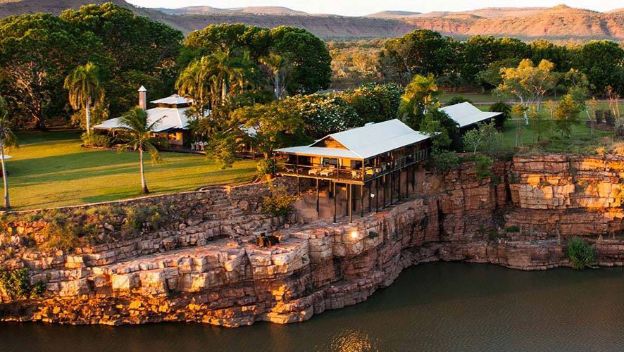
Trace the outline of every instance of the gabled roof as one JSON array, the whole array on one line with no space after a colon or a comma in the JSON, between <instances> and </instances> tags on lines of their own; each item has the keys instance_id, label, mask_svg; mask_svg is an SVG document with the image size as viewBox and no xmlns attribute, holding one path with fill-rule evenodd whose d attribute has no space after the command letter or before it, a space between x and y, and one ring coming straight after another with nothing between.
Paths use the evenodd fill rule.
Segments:
<instances>
[{"instance_id":1,"label":"gabled roof","mask_svg":"<svg viewBox=\"0 0 624 352\"><path fill-rule=\"evenodd\" d=\"M482 111L473 105L467 102L456 104L439 109L444 112L452 119L458 123L460 128L464 127L481 122L485 121L494 117L503 114L499 112L486 112Z\"/></svg>"},{"instance_id":2,"label":"gabled roof","mask_svg":"<svg viewBox=\"0 0 624 352\"><path fill-rule=\"evenodd\" d=\"M168 97L152 101L150 102L154 104L176 105L180 105L191 104L193 100L175 94Z\"/></svg>"},{"instance_id":3,"label":"gabled roof","mask_svg":"<svg viewBox=\"0 0 624 352\"><path fill-rule=\"evenodd\" d=\"M164 108L159 107L146 110L148 117L148 123L151 124L157 121L153 132L161 132L169 130L184 129L188 129L188 118L186 112L189 108ZM93 127L95 129L111 130L114 129L123 129L126 127L121 124L120 118L114 118L105 121Z\"/></svg>"},{"instance_id":4,"label":"gabled roof","mask_svg":"<svg viewBox=\"0 0 624 352\"><path fill-rule=\"evenodd\" d=\"M429 139L429 136L413 130L402 122L396 119L392 120L371 124L341 132L332 134L325 137L309 146L296 147L279 149L277 152L305 155L315 155L331 157L340 157L354 159L365 159ZM347 149L335 148L319 147L320 142L329 138L333 139L342 145Z\"/></svg>"}]
</instances>

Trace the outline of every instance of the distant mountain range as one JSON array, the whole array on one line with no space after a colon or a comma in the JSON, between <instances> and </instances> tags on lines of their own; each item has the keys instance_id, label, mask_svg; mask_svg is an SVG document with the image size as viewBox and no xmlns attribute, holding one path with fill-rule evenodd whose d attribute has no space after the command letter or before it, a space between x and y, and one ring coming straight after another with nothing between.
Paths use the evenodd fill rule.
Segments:
<instances>
[{"instance_id":1,"label":"distant mountain range","mask_svg":"<svg viewBox=\"0 0 624 352\"><path fill-rule=\"evenodd\" d=\"M560 6L549 8L488 8L462 12L444 12L420 13L404 11L387 11L360 17L349 17L326 14L311 14L282 7L255 7L220 9L208 6L197 6L174 9L152 9L136 7L122 0L111 0L116 4L129 8L138 13L169 24L187 33L214 23L244 23L265 27L272 27L283 25L302 27L324 38L340 38L349 39L398 37L418 28L435 30L447 35L462 37L480 34L499 36L511 36L526 39L543 38L547 39L570 40L604 39L624 40L624 9L611 11L606 13ZM75 8L88 3L101 3L106 1L90 0L0 0L0 17L23 13L44 12L56 14L67 8Z\"/></svg>"}]
</instances>

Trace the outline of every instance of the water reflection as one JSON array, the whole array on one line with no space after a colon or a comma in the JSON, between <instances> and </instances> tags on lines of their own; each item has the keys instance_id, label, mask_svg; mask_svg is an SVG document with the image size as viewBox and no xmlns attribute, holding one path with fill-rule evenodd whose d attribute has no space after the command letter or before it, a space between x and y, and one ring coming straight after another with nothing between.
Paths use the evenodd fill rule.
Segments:
<instances>
[{"instance_id":1,"label":"water reflection","mask_svg":"<svg viewBox=\"0 0 624 352\"><path fill-rule=\"evenodd\" d=\"M240 329L227 329L198 324L168 324L115 327L86 326L82 327L53 326L37 324L0 324L0 352L27 351L65 352L69 350L89 352L200 351L269 351L273 352L306 351L522 351L621 351L624 344L624 283L622 269L594 270L579 272L564 269L541 272L523 272L485 265L438 263L407 269L390 288L381 290L365 303L339 310L326 312L303 324L281 325L262 323Z\"/></svg>"}]
</instances>

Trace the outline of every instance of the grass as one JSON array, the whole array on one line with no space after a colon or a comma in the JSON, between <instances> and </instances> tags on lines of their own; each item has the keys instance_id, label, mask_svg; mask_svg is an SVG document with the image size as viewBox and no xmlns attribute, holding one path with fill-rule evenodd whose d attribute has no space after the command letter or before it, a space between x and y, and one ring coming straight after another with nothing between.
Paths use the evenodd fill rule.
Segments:
<instances>
[{"instance_id":1,"label":"grass","mask_svg":"<svg viewBox=\"0 0 624 352\"><path fill-rule=\"evenodd\" d=\"M529 126L525 126L524 120L514 120L512 121L507 121L499 143L499 150L505 152L513 151L518 147L536 148L538 150L546 152L591 154L595 152L597 147L606 146L612 143L613 131L608 131L592 130L583 122L572 126L570 138L562 137L558 130L551 126L542 135L542 140L538 143L538 135L536 131Z\"/></svg>"},{"instance_id":2,"label":"grass","mask_svg":"<svg viewBox=\"0 0 624 352\"><path fill-rule=\"evenodd\" d=\"M115 200L140 196L138 153L83 149L77 132L35 132L18 135L21 147L9 151L13 158L7 162L12 204L15 210L54 207ZM223 170L213 161L201 155L174 153L162 153L162 162L158 164L146 163L146 179L151 192L157 194L193 190L203 186L230 183L238 183L251 180L256 170L256 161L248 160L236 162L232 168Z\"/></svg>"}]
</instances>

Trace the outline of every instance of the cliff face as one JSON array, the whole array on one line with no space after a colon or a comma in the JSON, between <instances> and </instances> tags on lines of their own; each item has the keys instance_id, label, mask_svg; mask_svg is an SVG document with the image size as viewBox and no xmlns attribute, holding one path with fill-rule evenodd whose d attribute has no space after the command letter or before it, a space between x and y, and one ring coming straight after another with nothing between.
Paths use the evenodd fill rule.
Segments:
<instances>
[{"instance_id":1,"label":"cliff face","mask_svg":"<svg viewBox=\"0 0 624 352\"><path fill-rule=\"evenodd\" d=\"M167 321L187 321L234 327L261 321L284 323L303 321L328 309L336 309L363 301L379 288L390 285L404 268L419 263L442 260L491 263L524 270L534 270L569 265L564 253L566 236L579 235L596 244L600 265L623 265L624 242L614 236L622 227L619 192L620 172L624 172L624 159L557 156L516 157L511 163L495 165L492 177L481 180L476 176L473 165L465 164L455 171L442 175L427 174L420 178L416 197L380 212L336 224L320 221L287 225L272 233L281 238L281 243L271 248L261 248L252 243L254 232L275 230L281 221L257 214L258 199L266 191L258 185L221 194L223 198L215 200L216 192L185 195L206 208L196 208L194 224L176 224L178 230L145 231L142 235L131 239L119 239L113 244L86 246L70 254L13 249L13 255L6 255L3 263L32 268L32 282L46 282L47 291L43 297L21 300L2 295L0 320L28 320L75 324L132 324ZM28 225L15 219L23 230L1 237L5 241L26 236ZM198 216L218 209L225 211L221 216ZM205 230L217 228L239 229L223 232ZM168 236L154 235L166 231Z\"/></svg>"}]
</instances>

